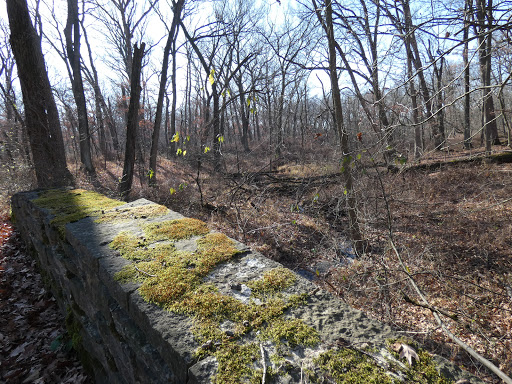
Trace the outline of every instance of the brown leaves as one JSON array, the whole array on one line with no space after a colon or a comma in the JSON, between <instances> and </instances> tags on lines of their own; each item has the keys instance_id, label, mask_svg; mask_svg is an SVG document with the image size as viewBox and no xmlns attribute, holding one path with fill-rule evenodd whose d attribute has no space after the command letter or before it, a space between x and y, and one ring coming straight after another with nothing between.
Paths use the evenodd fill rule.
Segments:
<instances>
[{"instance_id":1,"label":"brown leaves","mask_svg":"<svg viewBox=\"0 0 512 384\"><path fill-rule=\"evenodd\" d=\"M16 233L14 233L11 224L0 216L0 382L19 383L91 383L71 348L71 344L66 338L66 332L63 326L64 318L60 312L53 297L44 288L39 274L35 269L35 263L26 253Z\"/></svg>"}]
</instances>

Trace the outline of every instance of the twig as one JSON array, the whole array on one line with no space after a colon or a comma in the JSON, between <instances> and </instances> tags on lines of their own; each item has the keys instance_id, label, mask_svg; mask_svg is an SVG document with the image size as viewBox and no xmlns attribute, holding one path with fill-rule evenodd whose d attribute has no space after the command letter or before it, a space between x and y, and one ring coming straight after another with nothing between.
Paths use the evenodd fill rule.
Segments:
<instances>
[{"instance_id":1,"label":"twig","mask_svg":"<svg viewBox=\"0 0 512 384\"><path fill-rule=\"evenodd\" d=\"M398 260L401 267L408 278L410 283L425 305L429 306L433 316L440 327L448 337L474 358L503 380L504 383L508 384L512 384L512 379L508 376L491 362L479 354L473 349L453 334L445 325L439 315L439 313L436 309L432 307L416 283L413 277L404 263L402 258L393 240L392 221L391 213L387 197L380 173L377 169L378 178L382 191L388 218L389 242Z\"/></svg>"},{"instance_id":2,"label":"twig","mask_svg":"<svg viewBox=\"0 0 512 384\"><path fill-rule=\"evenodd\" d=\"M262 357L263 372L262 377L262 384L265 384L267 372L266 359L265 355L265 351L263 346L260 342L260 349Z\"/></svg>"},{"instance_id":3,"label":"twig","mask_svg":"<svg viewBox=\"0 0 512 384\"><path fill-rule=\"evenodd\" d=\"M512 384L512 379L497 367L493 363L482 356L452 333L446 326L440 318L438 310L432 307L417 285L414 279L410 277L409 281L422 300L424 304L429 306L435 320L448 337L457 344L464 350L473 357L485 366L491 371L503 380L503 383ZM405 273L409 276L409 273L396 247L392 238L390 238L390 244L397 258Z\"/></svg>"},{"instance_id":4,"label":"twig","mask_svg":"<svg viewBox=\"0 0 512 384\"><path fill-rule=\"evenodd\" d=\"M140 272L141 273L150 277L156 277L156 275L153 275L148 273L144 271L139 269L139 268L135 266L136 271Z\"/></svg>"},{"instance_id":5,"label":"twig","mask_svg":"<svg viewBox=\"0 0 512 384\"><path fill-rule=\"evenodd\" d=\"M435 306L433 306L429 304L420 303L413 299L408 296L407 294L403 293L403 297L405 301L413 305L428 309L439 313L455 321L458 321L458 316L455 314L451 314L444 310Z\"/></svg>"}]
</instances>

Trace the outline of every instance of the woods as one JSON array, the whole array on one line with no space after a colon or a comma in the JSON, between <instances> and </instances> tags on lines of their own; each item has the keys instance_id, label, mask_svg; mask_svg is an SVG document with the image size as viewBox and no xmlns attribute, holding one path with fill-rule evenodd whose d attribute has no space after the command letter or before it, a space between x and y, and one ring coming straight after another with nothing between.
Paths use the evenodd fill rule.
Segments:
<instances>
[{"instance_id":1,"label":"woods","mask_svg":"<svg viewBox=\"0 0 512 384\"><path fill-rule=\"evenodd\" d=\"M508 376L512 369L512 340L510 334L511 267L512 228L505 218L510 214L508 154L511 148L512 56L510 35L512 3L487 0L457 0L453 2L406 0L315 0L252 2L240 0L212 1L166 0L67 1L65 7L45 0L7 0L8 19L0 21L0 151L2 196L33 187L79 185L127 200L145 197L203 219L296 270L311 274L323 287L418 339L456 361L470 359L444 335L440 337L436 306L458 318L445 317L450 330ZM488 383L501 375L481 374ZM420 288L421 295L407 281L410 276ZM408 313L401 319L397 307ZM450 279L465 281L458 287ZM472 370L484 369L477 361Z\"/></svg>"}]
</instances>

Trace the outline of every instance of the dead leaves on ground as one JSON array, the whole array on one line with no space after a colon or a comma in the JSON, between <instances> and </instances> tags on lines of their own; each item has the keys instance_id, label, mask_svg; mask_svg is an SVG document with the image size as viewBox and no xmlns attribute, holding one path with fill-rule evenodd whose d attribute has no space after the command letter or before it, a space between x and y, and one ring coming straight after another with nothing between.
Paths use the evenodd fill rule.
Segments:
<instances>
[{"instance_id":1,"label":"dead leaves on ground","mask_svg":"<svg viewBox=\"0 0 512 384\"><path fill-rule=\"evenodd\" d=\"M66 337L66 332L63 326L64 319L53 297L43 286L40 276L35 269L35 263L26 253L17 234L13 230L11 223L4 217L0 217L0 382L17 383L88 383L92 382L83 369Z\"/></svg>"}]
</instances>

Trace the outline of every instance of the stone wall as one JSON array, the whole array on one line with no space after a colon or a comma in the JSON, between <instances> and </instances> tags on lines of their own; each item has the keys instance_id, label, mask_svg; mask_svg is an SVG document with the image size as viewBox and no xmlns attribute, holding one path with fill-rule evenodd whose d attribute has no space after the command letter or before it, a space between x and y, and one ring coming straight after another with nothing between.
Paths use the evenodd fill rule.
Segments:
<instances>
[{"instance_id":1,"label":"stone wall","mask_svg":"<svg viewBox=\"0 0 512 384\"><path fill-rule=\"evenodd\" d=\"M387 371L388 376L406 381L408 367L389 352L385 344L391 339L398 339L392 328L367 318L365 314L349 307L298 275L289 281L281 278L288 273L280 265L237 243L233 242L238 251L212 266L199 285L194 286L196 291L183 293L181 307L172 307L172 300L165 304L154 298L149 300L140 290L146 280L156 279L156 272L145 272L133 259L124 258L122 246L111 246L120 233L139 240L136 250L156 250L162 244L162 237L150 239L146 232L148 223L167 223L184 217L167 209L157 214L140 214L154 211L155 204L143 199L113 208L93 211L59 222L59 212L43 207L37 197L63 191L41 191L19 193L12 198L12 211L16 226L37 259L41 271L66 316L66 325L87 369L93 373L97 383L208 383L217 382L261 381L266 376L266 382L304 382L307 375L318 378L324 377L316 359L327 351L338 350L343 346L355 351L364 350L378 370ZM185 236L179 239L164 239L186 257L196 257L195 261L182 266L182 270L197 268L198 240L202 235ZM193 299L207 290L217 302L229 303L240 309L239 313L219 309L205 314L205 307L193 310ZM468 378L471 382L479 381L440 358L435 358L439 372L453 379ZM118 274L131 266L134 278L122 280ZM87 191L68 191L79 196ZM230 360L236 360L237 367L230 367ZM83 210L81 203L76 203L76 210ZM181 310L166 310L162 306Z\"/></svg>"}]
</instances>

